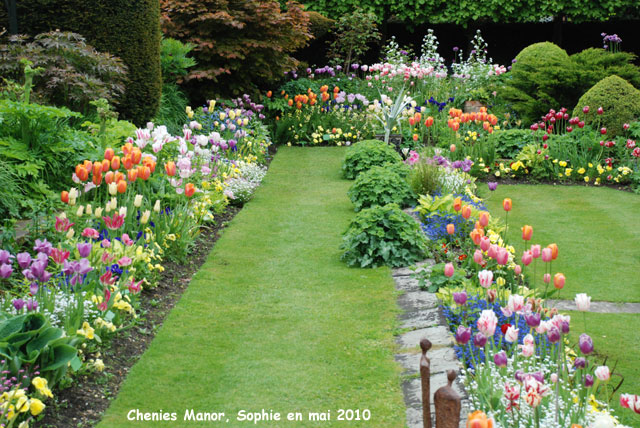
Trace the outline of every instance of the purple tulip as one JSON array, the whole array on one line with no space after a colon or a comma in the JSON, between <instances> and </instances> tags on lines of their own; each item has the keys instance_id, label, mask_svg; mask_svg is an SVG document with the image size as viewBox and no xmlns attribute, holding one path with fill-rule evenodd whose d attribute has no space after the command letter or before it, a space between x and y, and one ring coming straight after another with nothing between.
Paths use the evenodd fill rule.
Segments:
<instances>
[{"instance_id":1,"label":"purple tulip","mask_svg":"<svg viewBox=\"0 0 640 428\"><path fill-rule=\"evenodd\" d=\"M570 325L568 321L563 321L562 324L562 333L564 334L568 334L570 330Z\"/></svg>"},{"instance_id":2,"label":"purple tulip","mask_svg":"<svg viewBox=\"0 0 640 428\"><path fill-rule=\"evenodd\" d=\"M39 287L37 283L35 282L34 282L30 284L30 292L33 296L34 295L38 292Z\"/></svg>"},{"instance_id":3,"label":"purple tulip","mask_svg":"<svg viewBox=\"0 0 640 428\"><path fill-rule=\"evenodd\" d=\"M21 311L24 307L26 303L23 299L15 299L13 300L13 304L14 308L18 311Z\"/></svg>"},{"instance_id":4,"label":"purple tulip","mask_svg":"<svg viewBox=\"0 0 640 428\"><path fill-rule=\"evenodd\" d=\"M507 361L507 356L504 350L494 355L493 360L494 358L494 363L499 367L506 367L507 365L508 359Z\"/></svg>"},{"instance_id":5,"label":"purple tulip","mask_svg":"<svg viewBox=\"0 0 640 428\"><path fill-rule=\"evenodd\" d=\"M482 333L478 332L473 338L473 342L475 347L481 348L485 346L487 341L487 337Z\"/></svg>"},{"instance_id":6,"label":"purple tulip","mask_svg":"<svg viewBox=\"0 0 640 428\"><path fill-rule=\"evenodd\" d=\"M0 250L0 264L10 264L12 261L14 257L8 251L4 250Z\"/></svg>"},{"instance_id":7,"label":"purple tulip","mask_svg":"<svg viewBox=\"0 0 640 428\"><path fill-rule=\"evenodd\" d=\"M47 238L42 241L38 239L36 239L34 248L33 248L36 252L45 254L48 256L53 248L51 243L47 241Z\"/></svg>"},{"instance_id":8,"label":"purple tulip","mask_svg":"<svg viewBox=\"0 0 640 428\"><path fill-rule=\"evenodd\" d=\"M10 277L13 272L13 267L9 264L0 264L0 278L4 278L5 279Z\"/></svg>"},{"instance_id":9,"label":"purple tulip","mask_svg":"<svg viewBox=\"0 0 640 428\"><path fill-rule=\"evenodd\" d=\"M544 377L542 373L538 371L537 372L529 373L529 375L541 383L544 383Z\"/></svg>"},{"instance_id":10,"label":"purple tulip","mask_svg":"<svg viewBox=\"0 0 640 428\"><path fill-rule=\"evenodd\" d=\"M584 333L580 335L579 340L579 347L581 351L584 355L588 355L593 352L594 348L594 345L591 337L585 333Z\"/></svg>"},{"instance_id":11,"label":"purple tulip","mask_svg":"<svg viewBox=\"0 0 640 428\"><path fill-rule=\"evenodd\" d=\"M584 382L586 387L591 387L594 383L594 379L592 375L588 374L585 377Z\"/></svg>"},{"instance_id":12,"label":"purple tulip","mask_svg":"<svg viewBox=\"0 0 640 428\"><path fill-rule=\"evenodd\" d=\"M37 301L33 299L29 299L26 303L27 312L28 311L33 311L37 310L38 306L38 305Z\"/></svg>"},{"instance_id":13,"label":"purple tulip","mask_svg":"<svg viewBox=\"0 0 640 428\"><path fill-rule=\"evenodd\" d=\"M461 325L457 328L457 330L455 335L455 339L458 344L462 345L466 345L469 341L471 338L471 334L472 332L470 327L465 327Z\"/></svg>"},{"instance_id":14,"label":"purple tulip","mask_svg":"<svg viewBox=\"0 0 640 428\"><path fill-rule=\"evenodd\" d=\"M32 270L30 269L24 269L22 272L23 275L27 280L32 281L36 280L36 278L32 272Z\"/></svg>"},{"instance_id":15,"label":"purple tulip","mask_svg":"<svg viewBox=\"0 0 640 428\"><path fill-rule=\"evenodd\" d=\"M538 327L539 326L541 321L541 317L540 313L534 312L533 313L527 314L525 315L525 319L528 326L534 328Z\"/></svg>"},{"instance_id":16,"label":"purple tulip","mask_svg":"<svg viewBox=\"0 0 640 428\"><path fill-rule=\"evenodd\" d=\"M78 243L77 246L78 252L79 250L80 257L85 258L89 256L91 252L92 248L92 244L90 243Z\"/></svg>"},{"instance_id":17,"label":"purple tulip","mask_svg":"<svg viewBox=\"0 0 640 428\"><path fill-rule=\"evenodd\" d=\"M32 259L31 258L30 254L26 252L21 253L17 254L17 260L19 265L21 269L26 269L30 264Z\"/></svg>"},{"instance_id":18,"label":"purple tulip","mask_svg":"<svg viewBox=\"0 0 640 428\"><path fill-rule=\"evenodd\" d=\"M496 182L488 182L487 184L490 191L495 191L497 189L498 183Z\"/></svg>"},{"instance_id":19,"label":"purple tulip","mask_svg":"<svg viewBox=\"0 0 640 428\"><path fill-rule=\"evenodd\" d=\"M526 377L525 373L521 370L517 370L514 376L517 381L522 383L525 379Z\"/></svg>"},{"instance_id":20,"label":"purple tulip","mask_svg":"<svg viewBox=\"0 0 640 428\"><path fill-rule=\"evenodd\" d=\"M36 260L36 261L32 263L30 270L31 270L31 274L36 278L40 280L42 279L46 266L42 261Z\"/></svg>"},{"instance_id":21,"label":"purple tulip","mask_svg":"<svg viewBox=\"0 0 640 428\"><path fill-rule=\"evenodd\" d=\"M453 298L455 303L461 306L466 304L467 298L467 294L464 290L463 292L454 292L453 294Z\"/></svg>"},{"instance_id":22,"label":"purple tulip","mask_svg":"<svg viewBox=\"0 0 640 428\"><path fill-rule=\"evenodd\" d=\"M45 253L43 252L41 252L37 254L35 260L43 263L45 267L45 269L48 265L49 260L49 256Z\"/></svg>"},{"instance_id":23,"label":"purple tulip","mask_svg":"<svg viewBox=\"0 0 640 428\"><path fill-rule=\"evenodd\" d=\"M547 331L547 335L549 342L554 343L558 342L560 340L561 336L560 332L556 327L552 327Z\"/></svg>"},{"instance_id":24,"label":"purple tulip","mask_svg":"<svg viewBox=\"0 0 640 428\"><path fill-rule=\"evenodd\" d=\"M587 362L585 358L583 357L576 357L574 361L574 366L577 368L585 368L587 364Z\"/></svg>"}]
</instances>

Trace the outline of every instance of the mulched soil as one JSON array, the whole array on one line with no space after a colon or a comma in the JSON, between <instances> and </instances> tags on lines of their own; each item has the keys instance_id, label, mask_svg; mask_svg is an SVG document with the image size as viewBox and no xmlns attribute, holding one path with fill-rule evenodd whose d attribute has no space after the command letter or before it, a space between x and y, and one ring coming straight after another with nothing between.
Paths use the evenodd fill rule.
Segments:
<instances>
[{"instance_id":1,"label":"mulched soil","mask_svg":"<svg viewBox=\"0 0 640 428\"><path fill-rule=\"evenodd\" d=\"M42 421L33 425L38 428L69 427L93 427L99 422L103 413L108 407L111 399L115 398L130 369L147 348L167 315L176 304L187 287L194 273L202 266L215 243L230 220L236 215L240 208L229 206L224 213L216 216L214 226L203 228L194 246L187 262L183 263L164 262L165 269L157 286L144 292L141 302L140 318L134 327L120 333L110 342L108 348L101 353L105 366L105 372L76 376L72 386L56 393L54 402L48 402Z\"/></svg>"}]
</instances>

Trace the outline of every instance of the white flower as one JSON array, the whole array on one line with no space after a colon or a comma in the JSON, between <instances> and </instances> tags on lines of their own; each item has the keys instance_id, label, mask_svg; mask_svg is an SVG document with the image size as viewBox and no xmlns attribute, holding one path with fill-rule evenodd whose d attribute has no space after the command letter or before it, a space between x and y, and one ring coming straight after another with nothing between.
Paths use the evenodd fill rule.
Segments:
<instances>
[{"instance_id":1,"label":"white flower","mask_svg":"<svg viewBox=\"0 0 640 428\"><path fill-rule=\"evenodd\" d=\"M491 286L493 279L493 275L492 271L488 270L483 270L478 273L478 277L480 282L480 285L485 288L489 288Z\"/></svg>"},{"instance_id":2,"label":"white flower","mask_svg":"<svg viewBox=\"0 0 640 428\"><path fill-rule=\"evenodd\" d=\"M505 340L510 343L516 342L518 340L519 330L519 329L512 327L514 326L509 326L505 335Z\"/></svg>"},{"instance_id":3,"label":"white flower","mask_svg":"<svg viewBox=\"0 0 640 428\"><path fill-rule=\"evenodd\" d=\"M161 209L160 202L160 200L156 200L154 206L153 210L157 213L159 213Z\"/></svg>"},{"instance_id":4,"label":"white flower","mask_svg":"<svg viewBox=\"0 0 640 428\"><path fill-rule=\"evenodd\" d=\"M590 426L589 424L589 428L615 428L615 423L610 415L602 413L600 413L594 420L594 421Z\"/></svg>"},{"instance_id":5,"label":"white flower","mask_svg":"<svg viewBox=\"0 0 640 428\"><path fill-rule=\"evenodd\" d=\"M142 205L143 196L139 194L135 196L134 201L134 206L138 208Z\"/></svg>"},{"instance_id":6,"label":"white flower","mask_svg":"<svg viewBox=\"0 0 640 428\"><path fill-rule=\"evenodd\" d=\"M590 296L589 296L585 293L580 293L575 296L575 301L578 311L584 311L582 312L589 311L590 308L591 298Z\"/></svg>"},{"instance_id":7,"label":"white flower","mask_svg":"<svg viewBox=\"0 0 640 428\"><path fill-rule=\"evenodd\" d=\"M610 377L610 371L608 367L606 366L600 366L596 368L594 373L599 380L603 382L609 381Z\"/></svg>"}]
</instances>

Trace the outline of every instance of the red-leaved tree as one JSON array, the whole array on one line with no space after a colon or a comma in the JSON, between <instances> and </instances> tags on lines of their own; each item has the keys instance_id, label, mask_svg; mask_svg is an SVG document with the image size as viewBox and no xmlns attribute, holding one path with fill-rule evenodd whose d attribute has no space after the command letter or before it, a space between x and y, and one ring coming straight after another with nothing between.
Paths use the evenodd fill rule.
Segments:
<instances>
[{"instance_id":1,"label":"red-leaved tree","mask_svg":"<svg viewBox=\"0 0 640 428\"><path fill-rule=\"evenodd\" d=\"M193 52L198 64L185 79L193 95L198 98L240 95L244 92L252 93L258 88L281 78L284 73L296 67L297 61L289 54L305 46L310 37L308 16L300 3L289 1L285 10L281 10L279 2L274 0L161 0L163 17L162 26L165 35L196 45Z\"/></svg>"}]
</instances>

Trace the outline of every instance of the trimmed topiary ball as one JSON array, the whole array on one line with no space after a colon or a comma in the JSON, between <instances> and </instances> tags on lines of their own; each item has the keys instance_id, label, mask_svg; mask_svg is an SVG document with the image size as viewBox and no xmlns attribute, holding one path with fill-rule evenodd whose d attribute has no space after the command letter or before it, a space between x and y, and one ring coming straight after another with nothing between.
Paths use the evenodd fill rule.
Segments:
<instances>
[{"instance_id":1,"label":"trimmed topiary ball","mask_svg":"<svg viewBox=\"0 0 640 428\"><path fill-rule=\"evenodd\" d=\"M378 166L375 166L370 169L359 174L354 183L348 191L348 195L355 207L356 212L375 205L385 205L391 203L395 203L402 207L410 206L416 199L406 179L390 168Z\"/></svg>"},{"instance_id":2,"label":"trimmed topiary ball","mask_svg":"<svg viewBox=\"0 0 640 428\"><path fill-rule=\"evenodd\" d=\"M381 166L387 163L395 164L396 163L402 163L402 159L398 153L389 145L379 140L364 140L355 144L348 148L342 168L344 177L348 179L355 179L360 172L365 171L374 166Z\"/></svg>"},{"instance_id":3,"label":"trimmed topiary ball","mask_svg":"<svg viewBox=\"0 0 640 428\"><path fill-rule=\"evenodd\" d=\"M586 92L579 100L574 110L573 115L585 116L582 109L586 106L589 106L589 112L584 119L586 123L593 124L598 127L605 127L607 130L606 138L611 138L621 133L623 124L631 122L640 118L640 91L632 86L630 83L616 75L612 75L603 79ZM603 114L598 116L597 112L598 107L603 107Z\"/></svg>"},{"instance_id":4,"label":"trimmed topiary ball","mask_svg":"<svg viewBox=\"0 0 640 428\"><path fill-rule=\"evenodd\" d=\"M383 265L388 265L394 267L407 266L425 258L428 252L427 240L418 223L410 215L405 213L395 204L389 204L384 206L376 206L362 210L353 220L343 236L343 242L340 248L345 251L341 258L350 266L370 267L374 268Z\"/></svg>"}]
</instances>

